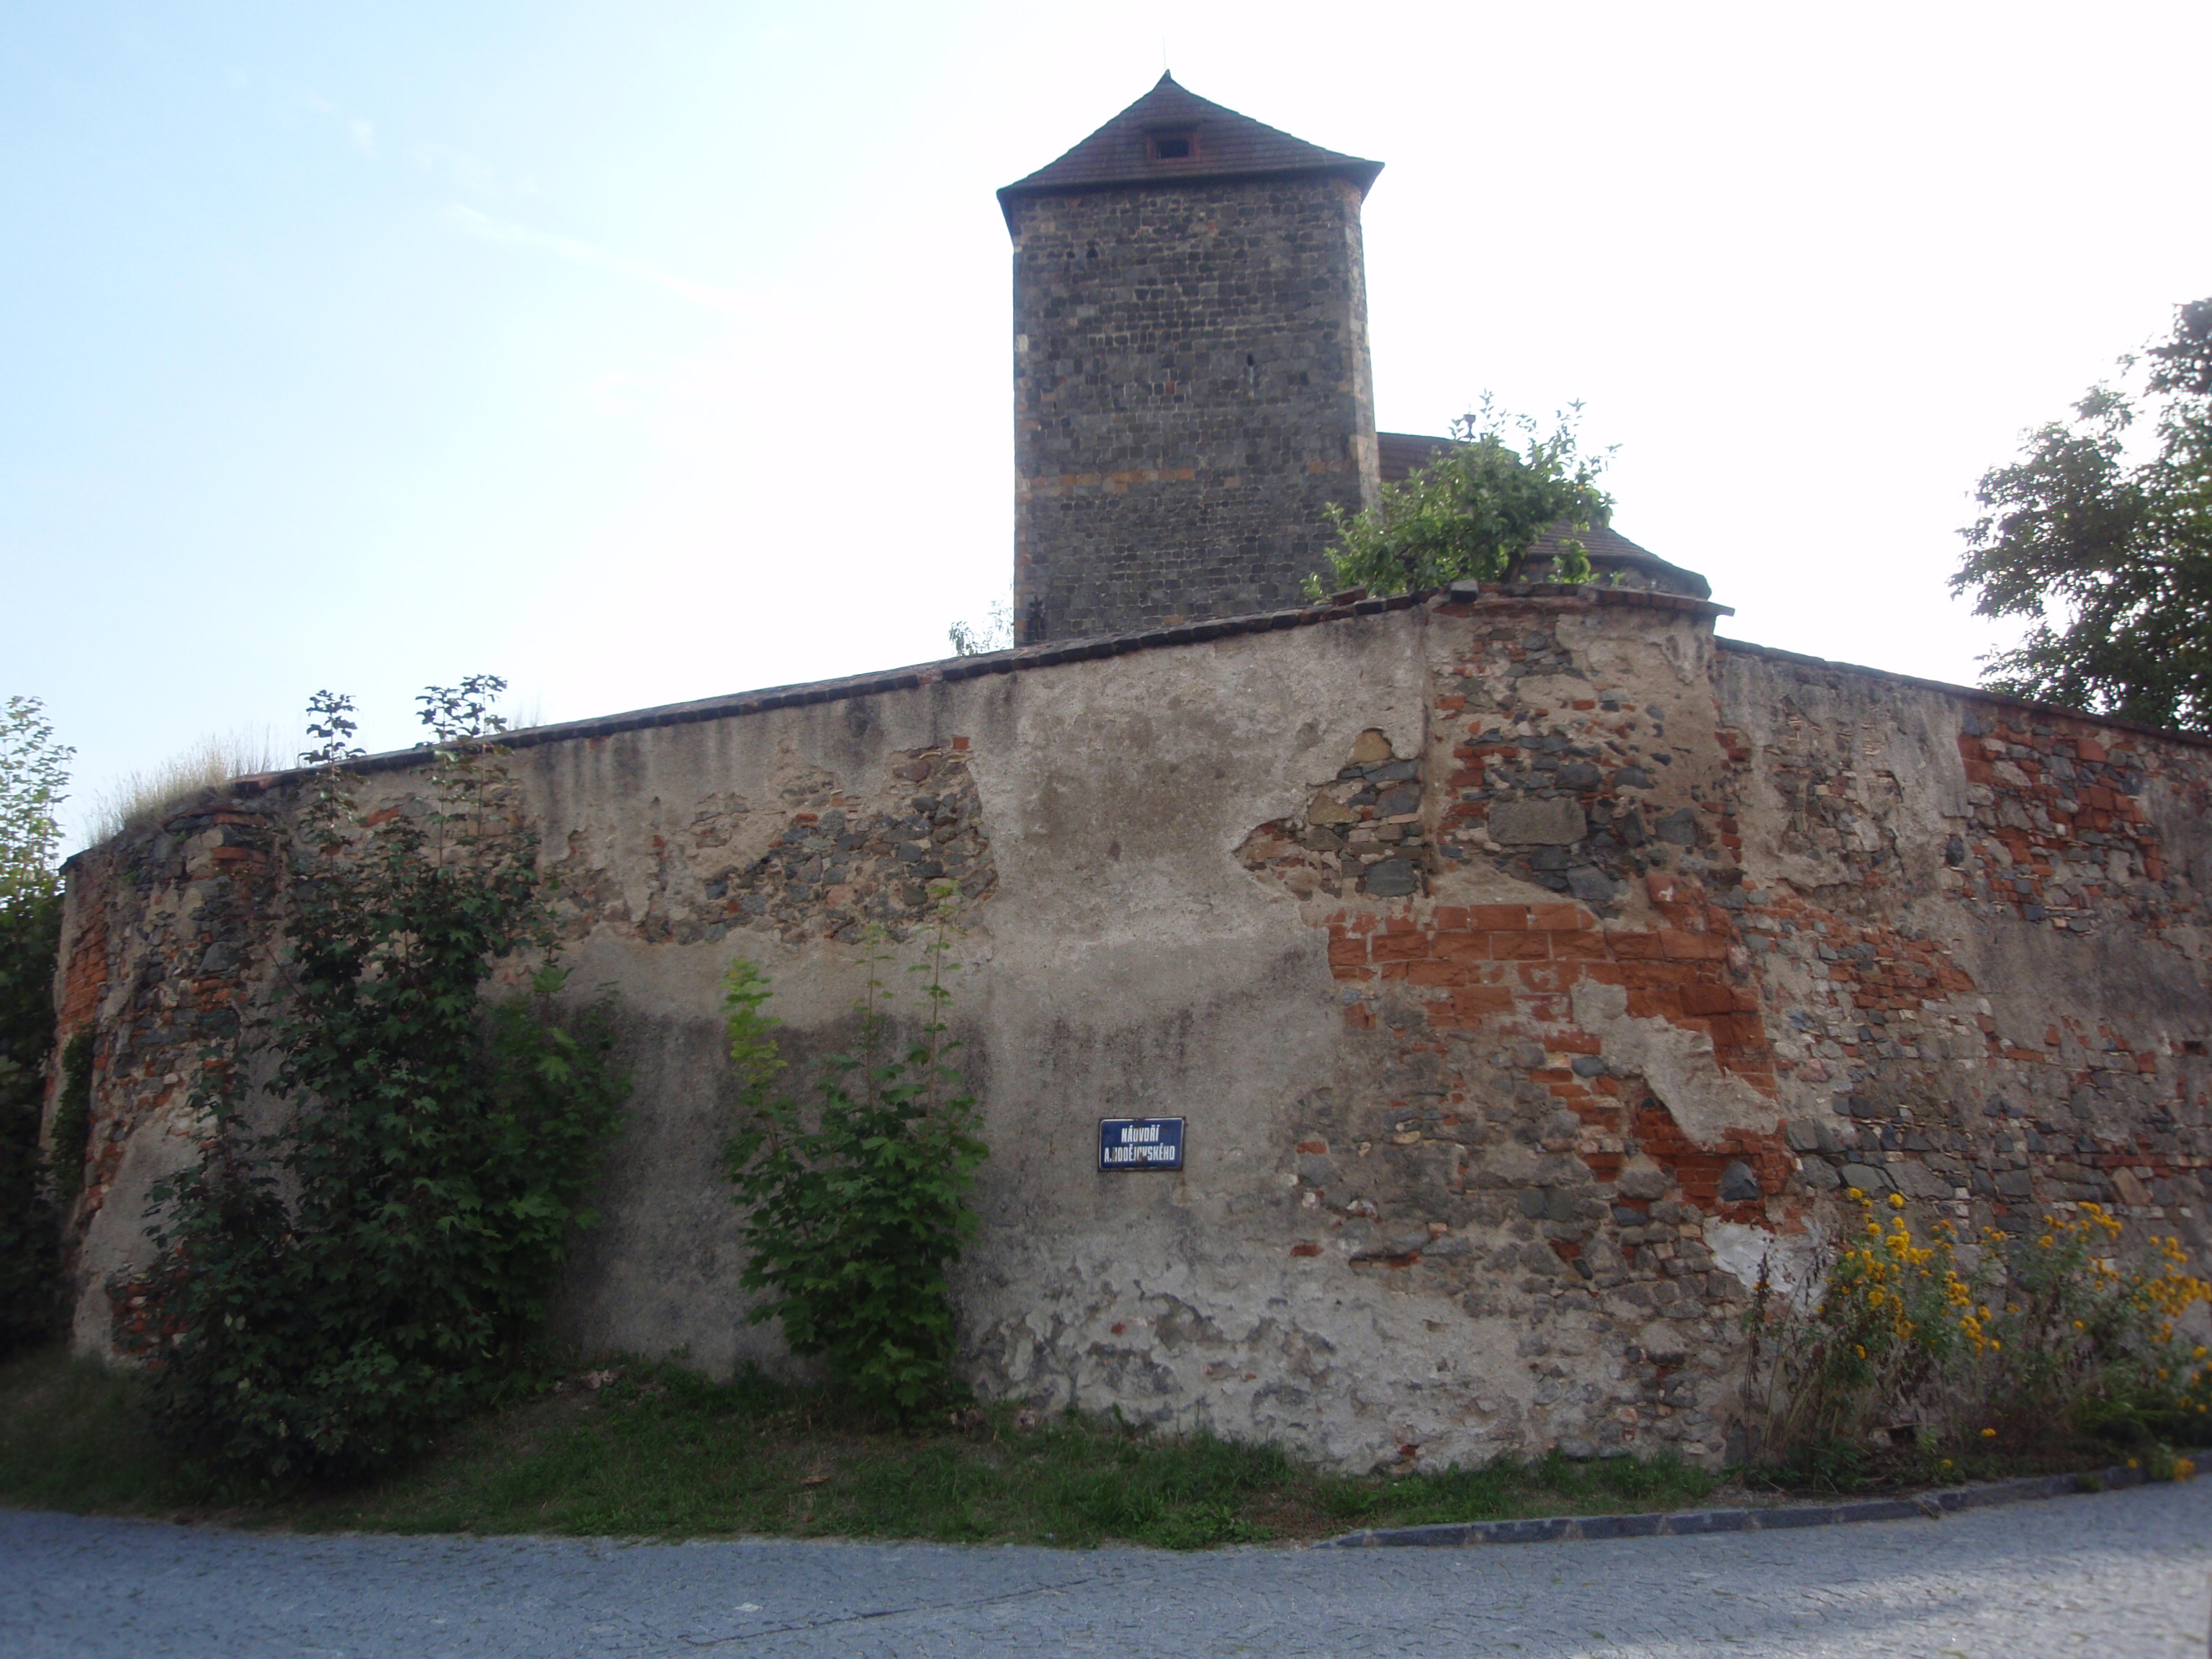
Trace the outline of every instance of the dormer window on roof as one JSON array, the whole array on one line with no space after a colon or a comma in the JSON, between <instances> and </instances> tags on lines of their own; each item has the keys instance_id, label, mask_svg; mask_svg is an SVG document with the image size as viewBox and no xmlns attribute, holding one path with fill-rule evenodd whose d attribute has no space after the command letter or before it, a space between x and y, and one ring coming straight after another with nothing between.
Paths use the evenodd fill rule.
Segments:
<instances>
[{"instance_id":1,"label":"dormer window on roof","mask_svg":"<svg viewBox=\"0 0 2212 1659\"><path fill-rule=\"evenodd\" d=\"M1197 133L1194 127L1178 127L1172 129L1157 130L1148 133L1148 159L1155 162L1186 162L1197 159Z\"/></svg>"}]
</instances>

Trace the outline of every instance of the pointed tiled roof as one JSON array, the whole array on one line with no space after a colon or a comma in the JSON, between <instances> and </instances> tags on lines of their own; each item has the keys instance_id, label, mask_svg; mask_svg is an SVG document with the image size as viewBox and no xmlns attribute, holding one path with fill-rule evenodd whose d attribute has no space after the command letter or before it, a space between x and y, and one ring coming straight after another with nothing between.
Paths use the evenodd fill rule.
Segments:
<instances>
[{"instance_id":1,"label":"pointed tiled roof","mask_svg":"<svg viewBox=\"0 0 2212 1659\"><path fill-rule=\"evenodd\" d=\"M1278 177L1310 173L1332 174L1347 179L1365 193L1383 164L1327 150L1194 94L1164 74L1150 91L1054 161L997 192L1004 209L1018 198L1224 178ZM1193 135L1194 153L1187 159L1156 159L1151 137L1164 131Z\"/></svg>"}]
</instances>

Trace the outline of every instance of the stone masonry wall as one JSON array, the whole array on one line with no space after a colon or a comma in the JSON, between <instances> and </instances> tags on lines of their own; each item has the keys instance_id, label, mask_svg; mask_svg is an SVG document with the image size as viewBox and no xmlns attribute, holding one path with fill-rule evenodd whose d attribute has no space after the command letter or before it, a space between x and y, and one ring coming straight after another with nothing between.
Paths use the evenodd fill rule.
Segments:
<instances>
[{"instance_id":1,"label":"stone masonry wall","mask_svg":"<svg viewBox=\"0 0 2212 1659\"><path fill-rule=\"evenodd\" d=\"M1728 1455L1741 1363L1739 1319L1761 1264L1800 1274L1838 1221L1844 1188L1901 1195L1917 1218L2008 1227L2092 1198L2145 1232L2179 1233L2203 1271L2212 1112L2207 957L2212 746L1713 639L1714 606L1670 596L1532 587L1273 616L528 734L512 763L556 875L578 990L614 986L637 1079L630 1125L569 1278L562 1328L577 1343L781 1364L773 1330L744 1325L733 1215L714 1155L731 1121L716 990L733 954L763 964L799 1055L836 1042L876 933L910 953L923 880L956 879L965 935L957 1018L985 1108L984 1230L959 1279L969 1373L984 1392L1280 1439L1348 1468L1433 1465L1546 1449ZM270 859L291 786L272 780L72 863L64 1020L99 1032L94 1145L77 1221L80 1346L100 1352L118 1319L103 1287L134 1259L146 1186L192 1149L186 1079L270 973L283 906ZM1097 1174L1096 1119L1165 1112L1189 1119L1189 1168L1180 1176ZM413 785L398 762L373 781L397 803Z\"/></svg>"},{"instance_id":2,"label":"stone masonry wall","mask_svg":"<svg viewBox=\"0 0 2212 1659\"><path fill-rule=\"evenodd\" d=\"M1327 503L1355 510L1374 498L1377 475L1358 189L1339 179L1237 180L1020 200L1014 204L1017 629L1023 643L1111 634L1207 617L1245 614L1299 603L1299 582L1323 567Z\"/></svg>"},{"instance_id":3,"label":"stone masonry wall","mask_svg":"<svg viewBox=\"0 0 2212 1659\"><path fill-rule=\"evenodd\" d=\"M136 835L70 866L56 1002L64 1040L88 1029L94 1032L92 1109L82 1185L68 1220L78 1237L105 1215L110 1225L137 1213L147 1181L142 1171L149 1158L167 1169L189 1152L187 1104L204 1054L229 1051L238 1036L243 1006L264 988L274 943L274 826L268 800L217 799L194 803L149 832ZM80 1348L102 1347L110 1334L104 1297L97 1293L78 1307L74 1338ZM125 1194L121 1215L107 1211L118 1183Z\"/></svg>"}]
</instances>

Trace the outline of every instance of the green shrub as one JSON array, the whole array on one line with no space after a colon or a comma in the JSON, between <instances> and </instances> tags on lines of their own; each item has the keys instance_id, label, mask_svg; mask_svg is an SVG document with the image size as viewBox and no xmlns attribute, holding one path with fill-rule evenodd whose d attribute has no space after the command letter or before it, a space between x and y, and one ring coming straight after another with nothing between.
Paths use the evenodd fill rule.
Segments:
<instances>
[{"instance_id":1,"label":"green shrub","mask_svg":"<svg viewBox=\"0 0 2212 1659\"><path fill-rule=\"evenodd\" d=\"M1362 586L1378 595L1437 587L1460 579L1517 580L1528 553L1547 532L1564 531L1552 577L1577 583L1590 577L1587 552L1577 533L1608 524L1613 500L1595 483L1607 457L1581 454L1575 427L1577 410L1562 416L1551 436L1540 435L1534 421L1501 415L1486 395L1479 409L1453 422L1451 443L1401 483L1383 483L1376 506L1350 515L1333 503L1328 509L1339 545L1328 550L1332 581L1308 579L1308 597L1319 599L1328 589ZM1519 431L1526 453L1508 436L1508 428Z\"/></svg>"},{"instance_id":2,"label":"green shrub","mask_svg":"<svg viewBox=\"0 0 2212 1659\"><path fill-rule=\"evenodd\" d=\"M910 1044L896 1047L884 988L872 965L862 1006L860 1052L827 1060L816 1083L819 1103L811 1125L795 1102L770 1090L782 1066L769 1018L757 1012L771 990L753 963L739 959L729 970L726 1002L732 1060L747 1115L725 1152L750 1255L740 1283L770 1294L749 1316L755 1322L780 1319L793 1353L823 1358L832 1384L866 1407L907 1418L951 1397L956 1328L945 1272L977 1226L969 1195L987 1146L971 1133L975 1108L949 1060L945 941L941 926L922 965L928 1012Z\"/></svg>"},{"instance_id":3,"label":"green shrub","mask_svg":"<svg viewBox=\"0 0 2212 1659\"><path fill-rule=\"evenodd\" d=\"M582 1194L625 1095L607 1002L556 1016L550 1000L562 988L532 836L519 829L484 701L501 683L474 679L425 698L435 741L429 808L364 817L342 763L317 774L290 868L286 990L237 1054L206 1055L196 1100L210 1125L203 1159L156 1191L158 1260L144 1286L155 1344L151 1406L158 1429L173 1445L261 1475L357 1473L382 1464L490 1396L539 1321L572 1226L592 1224ZM494 964L520 952L542 957L531 997L483 1008L478 989ZM257 1131L246 1118L244 1073L256 1060L269 1070L268 1092L289 1109L275 1129ZM314 704L325 763L346 759L347 701L323 693Z\"/></svg>"}]
</instances>

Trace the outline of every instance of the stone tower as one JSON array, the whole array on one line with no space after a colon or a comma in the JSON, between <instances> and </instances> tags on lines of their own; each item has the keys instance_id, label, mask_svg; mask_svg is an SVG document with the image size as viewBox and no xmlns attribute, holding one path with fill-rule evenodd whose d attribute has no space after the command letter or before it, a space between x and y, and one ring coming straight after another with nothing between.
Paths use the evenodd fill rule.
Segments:
<instances>
[{"instance_id":1,"label":"stone tower","mask_svg":"<svg viewBox=\"0 0 2212 1659\"><path fill-rule=\"evenodd\" d=\"M1190 94L1165 75L1148 94L1050 165L998 192L1013 242L1017 495L1014 602L1017 642L1030 644L1294 605L1304 577L1323 568L1327 503L1354 510L1374 500L1378 475L1366 319L1360 207L1381 164L1324 150Z\"/></svg>"}]
</instances>

